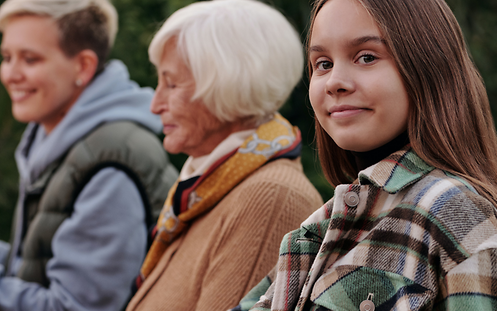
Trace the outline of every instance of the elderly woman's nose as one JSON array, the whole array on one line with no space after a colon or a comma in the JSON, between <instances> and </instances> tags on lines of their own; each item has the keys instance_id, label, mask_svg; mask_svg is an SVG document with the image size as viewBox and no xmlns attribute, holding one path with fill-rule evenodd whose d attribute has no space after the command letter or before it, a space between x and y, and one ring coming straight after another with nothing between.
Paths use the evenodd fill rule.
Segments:
<instances>
[{"instance_id":1,"label":"elderly woman's nose","mask_svg":"<svg viewBox=\"0 0 497 311\"><path fill-rule=\"evenodd\" d=\"M157 88L154 96L151 102L151 106L150 108L152 113L157 114L159 114L166 110L167 110L167 100L162 96L159 88Z\"/></svg>"}]
</instances>

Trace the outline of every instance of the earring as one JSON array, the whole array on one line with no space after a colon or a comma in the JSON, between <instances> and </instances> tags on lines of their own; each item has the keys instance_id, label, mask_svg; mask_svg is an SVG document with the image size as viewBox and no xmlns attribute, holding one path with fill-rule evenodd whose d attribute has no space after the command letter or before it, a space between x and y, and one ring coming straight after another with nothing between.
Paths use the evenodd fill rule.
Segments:
<instances>
[{"instance_id":1,"label":"earring","mask_svg":"<svg viewBox=\"0 0 497 311\"><path fill-rule=\"evenodd\" d=\"M78 78L75 82L75 84L77 87L81 87L83 83L83 81L82 80Z\"/></svg>"}]
</instances>

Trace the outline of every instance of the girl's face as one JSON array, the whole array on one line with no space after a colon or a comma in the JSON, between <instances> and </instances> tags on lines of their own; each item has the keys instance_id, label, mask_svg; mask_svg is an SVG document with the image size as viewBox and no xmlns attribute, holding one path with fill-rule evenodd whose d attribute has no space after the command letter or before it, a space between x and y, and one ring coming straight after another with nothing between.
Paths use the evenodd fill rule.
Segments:
<instances>
[{"instance_id":1,"label":"girl's face","mask_svg":"<svg viewBox=\"0 0 497 311\"><path fill-rule=\"evenodd\" d=\"M356 0L329 0L320 10L315 20L311 37L309 55L313 70L310 82L310 100L319 123L341 149L360 152L372 150L385 144L406 130L409 107L408 95L397 67L374 20Z\"/></svg>"}]
</instances>

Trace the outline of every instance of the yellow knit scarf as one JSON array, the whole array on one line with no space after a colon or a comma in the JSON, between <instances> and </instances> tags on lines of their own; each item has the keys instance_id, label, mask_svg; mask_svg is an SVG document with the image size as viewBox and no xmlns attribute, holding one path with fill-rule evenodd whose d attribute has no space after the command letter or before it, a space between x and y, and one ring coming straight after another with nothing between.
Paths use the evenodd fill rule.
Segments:
<instances>
[{"instance_id":1,"label":"yellow knit scarf","mask_svg":"<svg viewBox=\"0 0 497 311\"><path fill-rule=\"evenodd\" d=\"M294 158L300 156L301 142L300 131L279 114L276 114L274 118L258 127L253 135L247 139L240 147L216 162L200 176L181 182L177 181L170 190L163 209L160 214L156 228L157 232L143 264L136 284L139 288L142 282L148 277L169 245L177 238L192 220L210 210L232 189L249 175L270 160L281 157Z\"/></svg>"}]
</instances>

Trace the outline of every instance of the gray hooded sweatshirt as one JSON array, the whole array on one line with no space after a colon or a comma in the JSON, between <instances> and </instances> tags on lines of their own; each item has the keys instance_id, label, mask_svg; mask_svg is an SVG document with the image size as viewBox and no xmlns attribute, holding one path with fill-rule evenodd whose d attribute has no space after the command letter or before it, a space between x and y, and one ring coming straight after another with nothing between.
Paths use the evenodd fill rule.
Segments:
<instances>
[{"instance_id":1,"label":"gray hooded sweatshirt","mask_svg":"<svg viewBox=\"0 0 497 311\"><path fill-rule=\"evenodd\" d=\"M138 272L146 251L146 229L144 223L145 214L141 197L135 183L124 173L114 168L105 168L98 172L86 185L75 202L73 214L61 224L52 240L53 258L48 262L46 270L51 286L47 289L36 283L26 282L13 276L23 259L15 256L20 246L23 219L22 206L18 206L18 224L12 247L10 271L6 271L0 264L0 310L32 311L53 310L120 310L130 294L130 287ZM129 79L128 71L122 62L113 59L85 90L61 122L47 135L42 127L29 123L15 154L20 177L18 205L24 201L25 188L43 172L45 168L62 155L76 142L102 123L111 121L128 120L138 123L156 133L162 129L159 117L152 114L149 109L154 90L141 87ZM35 138L27 155L28 138L37 127Z\"/></svg>"}]
</instances>

